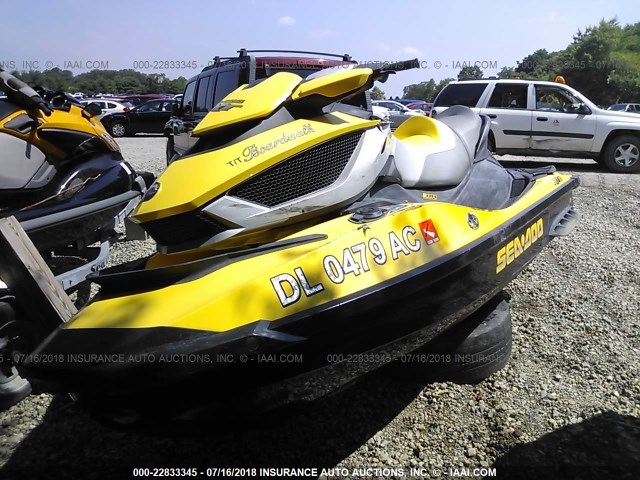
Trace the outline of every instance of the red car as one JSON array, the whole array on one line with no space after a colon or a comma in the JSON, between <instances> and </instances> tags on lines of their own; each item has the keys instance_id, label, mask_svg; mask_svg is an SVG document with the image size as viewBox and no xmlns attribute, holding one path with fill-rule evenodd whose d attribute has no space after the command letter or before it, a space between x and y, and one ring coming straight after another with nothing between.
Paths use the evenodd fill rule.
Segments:
<instances>
[{"instance_id":1,"label":"red car","mask_svg":"<svg viewBox=\"0 0 640 480\"><path fill-rule=\"evenodd\" d=\"M432 108L433 107L433 103L425 102L417 102L406 105L408 108L414 110L421 110L424 115L429 116Z\"/></svg>"}]
</instances>

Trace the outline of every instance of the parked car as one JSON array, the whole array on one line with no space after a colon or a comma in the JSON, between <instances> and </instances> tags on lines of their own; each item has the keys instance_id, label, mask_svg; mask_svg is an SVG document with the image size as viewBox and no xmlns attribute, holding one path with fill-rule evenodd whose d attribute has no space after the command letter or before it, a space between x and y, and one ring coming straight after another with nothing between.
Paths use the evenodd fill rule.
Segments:
<instances>
[{"instance_id":1,"label":"parked car","mask_svg":"<svg viewBox=\"0 0 640 480\"><path fill-rule=\"evenodd\" d=\"M487 115L491 120L489 148L499 154L532 155L554 157L594 158L610 171L621 173L640 172L640 115L600 108L579 92L565 84L545 81L505 79L481 79L451 82L436 97L430 116L434 117L452 105L464 105L479 113Z\"/></svg>"},{"instance_id":2,"label":"parked car","mask_svg":"<svg viewBox=\"0 0 640 480\"><path fill-rule=\"evenodd\" d=\"M129 110L125 112L120 112L109 114L102 118L101 121L107 130L115 137L121 137L127 135L133 135L137 133L163 133L165 125L171 116L172 110L173 100L152 100Z\"/></svg>"},{"instance_id":3,"label":"parked car","mask_svg":"<svg viewBox=\"0 0 640 480\"><path fill-rule=\"evenodd\" d=\"M389 109L386 108L381 106L376 105L372 105L372 110L373 116L381 120L381 121L389 123L390 121L390 113Z\"/></svg>"},{"instance_id":4,"label":"parked car","mask_svg":"<svg viewBox=\"0 0 640 480\"><path fill-rule=\"evenodd\" d=\"M415 102L407 104L405 105L410 109L420 111L425 114L423 115L429 116L432 108L433 107L433 103L421 101L417 101L419 102Z\"/></svg>"},{"instance_id":5,"label":"parked car","mask_svg":"<svg viewBox=\"0 0 640 480\"><path fill-rule=\"evenodd\" d=\"M622 103L618 104L610 105L606 110L620 111L636 113L640 113L640 104L636 103Z\"/></svg>"},{"instance_id":6,"label":"parked car","mask_svg":"<svg viewBox=\"0 0 640 480\"><path fill-rule=\"evenodd\" d=\"M211 65L204 68L201 73L191 78L187 83L180 102L176 107L176 115L172 116L165 128L165 134L168 138L166 151L167 163L185 153L195 142L191 136L191 132L210 110L226 96L241 85L265 78L278 72L285 71L297 74L304 78L313 73L326 68L355 64L348 55L319 54L314 52L288 52L278 51L273 53L290 53L296 56L275 56L271 55L259 56L253 54L258 53L265 54L269 51L240 49L238 56L222 58L216 57ZM347 102L362 105L370 106L368 96L364 94L356 98L352 98ZM328 59L323 56L336 57L340 59Z\"/></svg>"},{"instance_id":7,"label":"parked car","mask_svg":"<svg viewBox=\"0 0 640 480\"><path fill-rule=\"evenodd\" d=\"M162 94L145 94L135 95L120 95L113 100L121 101L125 101L130 103L134 106L138 106L151 100L163 100L167 99L167 96Z\"/></svg>"},{"instance_id":8,"label":"parked car","mask_svg":"<svg viewBox=\"0 0 640 480\"><path fill-rule=\"evenodd\" d=\"M96 98L98 99L84 100L80 103L86 105L90 103L94 103L98 105L102 110L102 114L96 117L100 120L107 115L118 112L127 112L133 108L132 104L128 102L120 102L113 100L109 99L109 100Z\"/></svg>"},{"instance_id":9,"label":"parked car","mask_svg":"<svg viewBox=\"0 0 640 480\"><path fill-rule=\"evenodd\" d=\"M396 98L390 98L387 100L397 102L407 106L410 104L420 102L423 100L419 99L411 99L395 97Z\"/></svg>"},{"instance_id":10,"label":"parked car","mask_svg":"<svg viewBox=\"0 0 640 480\"><path fill-rule=\"evenodd\" d=\"M395 129L403 122L412 116L419 116L423 113L410 109L404 105L398 102L389 100L377 100L372 102L373 105L384 107L388 109L390 114L391 128Z\"/></svg>"}]
</instances>

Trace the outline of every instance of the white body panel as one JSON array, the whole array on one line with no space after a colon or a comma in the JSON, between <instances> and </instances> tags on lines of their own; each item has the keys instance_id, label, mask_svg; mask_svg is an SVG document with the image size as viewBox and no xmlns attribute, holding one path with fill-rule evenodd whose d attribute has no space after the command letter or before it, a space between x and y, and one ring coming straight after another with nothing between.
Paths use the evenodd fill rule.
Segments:
<instances>
[{"instance_id":1,"label":"white body panel","mask_svg":"<svg viewBox=\"0 0 640 480\"><path fill-rule=\"evenodd\" d=\"M465 177L473 163L475 147L481 126L481 119L470 110L466 110L456 115L443 115L440 122L425 118L410 120L396 132L397 138L394 149L394 160L395 172L393 168L390 176L397 176L401 185L408 188L448 187L458 185ZM455 107L450 111L455 112L463 107Z\"/></svg>"},{"instance_id":2,"label":"white body panel","mask_svg":"<svg viewBox=\"0 0 640 480\"><path fill-rule=\"evenodd\" d=\"M46 161L44 153L36 147L23 140L4 133L0 133L0 189L17 189L25 187L41 168Z\"/></svg>"}]
</instances>

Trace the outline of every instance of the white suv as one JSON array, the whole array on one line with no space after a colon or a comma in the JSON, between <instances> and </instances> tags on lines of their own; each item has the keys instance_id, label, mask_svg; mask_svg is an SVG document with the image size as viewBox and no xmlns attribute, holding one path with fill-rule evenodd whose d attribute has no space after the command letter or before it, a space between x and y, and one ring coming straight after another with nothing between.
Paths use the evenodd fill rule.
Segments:
<instances>
[{"instance_id":1,"label":"white suv","mask_svg":"<svg viewBox=\"0 0 640 480\"><path fill-rule=\"evenodd\" d=\"M496 79L457 81L448 84L436 97L431 115L435 117L449 106L464 105L481 114L487 115L491 120L490 149L499 154L504 154L593 158L613 172L624 173L640 172L640 115L602 109L578 92L562 83L528 80Z\"/></svg>"}]
</instances>

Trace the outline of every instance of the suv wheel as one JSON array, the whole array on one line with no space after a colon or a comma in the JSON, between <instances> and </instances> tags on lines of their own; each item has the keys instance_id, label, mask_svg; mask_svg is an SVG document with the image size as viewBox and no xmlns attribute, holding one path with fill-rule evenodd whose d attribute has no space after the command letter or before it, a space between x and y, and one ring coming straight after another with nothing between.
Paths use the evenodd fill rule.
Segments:
<instances>
[{"instance_id":1,"label":"suv wheel","mask_svg":"<svg viewBox=\"0 0 640 480\"><path fill-rule=\"evenodd\" d=\"M487 147L490 152L495 155L496 149L495 141L494 137L492 133L489 133L489 136L487 142Z\"/></svg>"},{"instance_id":2,"label":"suv wheel","mask_svg":"<svg viewBox=\"0 0 640 480\"><path fill-rule=\"evenodd\" d=\"M609 171L619 173L631 173L640 172L640 137L627 135L623 135L610 140L603 152L602 163Z\"/></svg>"},{"instance_id":3,"label":"suv wheel","mask_svg":"<svg viewBox=\"0 0 640 480\"><path fill-rule=\"evenodd\" d=\"M121 121L117 121L111 124L109 129L113 137L123 137L126 133L126 126Z\"/></svg>"}]
</instances>

